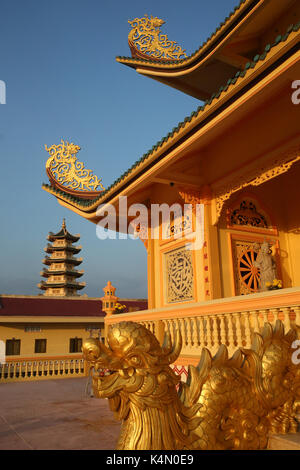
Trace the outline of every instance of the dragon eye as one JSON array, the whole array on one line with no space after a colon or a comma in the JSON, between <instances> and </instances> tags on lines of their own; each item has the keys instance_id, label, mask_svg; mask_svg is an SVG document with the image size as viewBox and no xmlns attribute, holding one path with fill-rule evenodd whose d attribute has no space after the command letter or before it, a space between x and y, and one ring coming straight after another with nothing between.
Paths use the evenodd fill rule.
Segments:
<instances>
[{"instance_id":1,"label":"dragon eye","mask_svg":"<svg viewBox=\"0 0 300 470\"><path fill-rule=\"evenodd\" d=\"M134 363L136 365L140 365L141 363L140 358L137 356L132 356L130 359L132 363Z\"/></svg>"}]
</instances>

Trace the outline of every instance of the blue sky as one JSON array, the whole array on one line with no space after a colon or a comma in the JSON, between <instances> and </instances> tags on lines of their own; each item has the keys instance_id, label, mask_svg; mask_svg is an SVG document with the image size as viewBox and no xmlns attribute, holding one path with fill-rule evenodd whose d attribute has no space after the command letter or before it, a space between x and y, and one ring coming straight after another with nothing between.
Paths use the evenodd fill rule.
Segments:
<instances>
[{"instance_id":1,"label":"blue sky","mask_svg":"<svg viewBox=\"0 0 300 470\"><path fill-rule=\"evenodd\" d=\"M5 81L7 89L6 104L0 106L0 196L1 206L0 293L34 295L40 293L36 285L39 281L48 231L58 231L64 216L70 233L81 233L84 280L88 286L81 292L93 296L100 296L108 279L117 287L117 295L124 297L147 297L147 281L146 250L140 240L99 240L96 236L96 226L59 205L56 199L41 189L41 184L47 181L45 166L47 155L43 145L59 144L62 137L82 147L77 158L102 179L105 187L109 186L117 177L200 104L197 100L169 87L142 76L114 60L117 55L130 56L127 38L130 28L128 20L149 14L166 20L163 30L171 40L176 40L189 54L198 48L234 8L239 0L191 0L184 2L177 0L134 0L105 2L98 0L12 0L1 3L0 30L0 79Z\"/></svg>"}]
</instances>

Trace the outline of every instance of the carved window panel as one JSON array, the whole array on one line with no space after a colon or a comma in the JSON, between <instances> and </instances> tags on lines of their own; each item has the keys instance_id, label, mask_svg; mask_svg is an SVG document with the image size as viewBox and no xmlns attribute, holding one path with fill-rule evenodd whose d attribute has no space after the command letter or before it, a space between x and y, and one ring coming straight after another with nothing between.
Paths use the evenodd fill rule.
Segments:
<instances>
[{"instance_id":1,"label":"carved window panel","mask_svg":"<svg viewBox=\"0 0 300 470\"><path fill-rule=\"evenodd\" d=\"M166 253L164 255L165 287L165 299L167 303L187 301L194 300L194 276L192 250L188 250L185 246Z\"/></svg>"}]
</instances>

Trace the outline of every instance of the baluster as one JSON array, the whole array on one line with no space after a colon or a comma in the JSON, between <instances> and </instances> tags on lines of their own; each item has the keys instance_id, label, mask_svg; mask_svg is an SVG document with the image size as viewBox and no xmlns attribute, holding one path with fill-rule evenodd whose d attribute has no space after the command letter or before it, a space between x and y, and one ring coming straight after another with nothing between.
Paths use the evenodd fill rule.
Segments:
<instances>
[{"instance_id":1,"label":"baluster","mask_svg":"<svg viewBox=\"0 0 300 470\"><path fill-rule=\"evenodd\" d=\"M252 314L253 314L253 331L258 333L260 332L259 319L259 312L258 310L254 310L249 313Z\"/></svg>"},{"instance_id":2,"label":"baluster","mask_svg":"<svg viewBox=\"0 0 300 470\"><path fill-rule=\"evenodd\" d=\"M178 325L181 333L183 345L184 348L187 344L187 337L185 329L185 322L183 318L179 318L181 319L178 319Z\"/></svg>"},{"instance_id":3,"label":"baluster","mask_svg":"<svg viewBox=\"0 0 300 470\"><path fill-rule=\"evenodd\" d=\"M206 316L206 324L207 342L207 347L210 351L211 353L212 347L212 334L211 327L210 316Z\"/></svg>"},{"instance_id":4,"label":"baluster","mask_svg":"<svg viewBox=\"0 0 300 470\"><path fill-rule=\"evenodd\" d=\"M246 344L245 345L246 348L250 348L251 346L251 331L250 327L249 314L251 312L244 312L243 317L244 315L245 325L245 340Z\"/></svg>"},{"instance_id":5,"label":"baluster","mask_svg":"<svg viewBox=\"0 0 300 470\"><path fill-rule=\"evenodd\" d=\"M44 361L42 361L41 364L41 376L43 377L45 375L44 372L44 364L45 366Z\"/></svg>"},{"instance_id":6,"label":"baluster","mask_svg":"<svg viewBox=\"0 0 300 470\"><path fill-rule=\"evenodd\" d=\"M199 322L200 338L200 346L203 347L205 346L205 342L204 325L204 320L202 316L199 318Z\"/></svg>"},{"instance_id":7,"label":"baluster","mask_svg":"<svg viewBox=\"0 0 300 470\"><path fill-rule=\"evenodd\" d=\"M268 323L268 310L264 309L262 310L260 310L261 315L262 313L263 319L263 326L267 321Z\"/></svg>"},{"instance_id":8,"label":"baluster","mask_svg":"<svg viewBox=\"0 0 300 470\"><path fill-rule=\"evenodd\" d=\"M218 316L214 315L212 317L212 330L213 348L215 353L216 353L219 347L219 339L218 324L217 317Z\"/></svg>"},{"instance_id":9,"label":"baluster","mask_svg":"<svg viewBox=\"0 0 300 470\"><path fill-rule=\"evenodd\" d=\"M240 313L235 313L234 315L235 319L236 333L237 347L241 347L243 346L242 341L241 321L240 320Z\"/></svg>"},{"instance_id":10,"label":"baluster","mask_svg":"<svg viewBox=\"0 0 300 470\"><path fill-rule=\"evenodd\" d=\"M277 320L278 320L279 312L279 308L274 308L270 311L272 311L274 317L273 322L274 326Z\"/></svg>"},{"instance_id":11,"label":"baluster","mask_svg":"<svg viewBox=\"0 0 300 470\"><path fill-rule=\"evenodd\" d=\"M26 378L28 377L28 363L26 360L25 365L25 369L24 373L25 371L24 378Z\"/></svg>"},{"instance_id":12,"label":"baluster","mask_svg":"<svg viewBox=\"0 0 300 470\"><path fill-rule=\"evenodd\" d=\"M300 326L300 308L299 306L295 306L297 307L294 307L294 311L296 316L295 321L296 325Z\"/></svg>"},{"instance_id":13,"label":"baluster","mask_svg":"<svg viewBox=\"0 0 300 470\"><path fill-rule=\"evenodd\" d=\"M225 320L225 316L223 315L221 315L220 322L220 330L221 344L227 345L226 336Z\"/></svg>"},{"instance_id":14,"label":"baluster","mask_svg":"<svg viewBox=\"0 0 300 470\"><path fill-rule=\"evenodd\" d=\"M198 319L197 317L193 317L193 323L195 330L195 334L194 339L195 337L195 342L196 346L199 346L200 342L199 332Z\"/></svg>"},{"instance_id":15,"label":"baluster","mask_svg":"<svg viewBox=\"0 0 300 470\"><path fill-rule=\"evenodd\" d=\"M233 327L232 316L230 313L227 317L228 319L228 339L229 347L228 347L230 355L233 352L235 348L234 337Z\"/></svg>"},{"instance_id":16,"label":"baluster","mask_svg":"<svg viewBox=\"0 0 300 470\"><path fill-rule=\"evenodd\" d=\"M16 361L13 366L13 378L17 378L17 367L18 363Z\"/></svg>"},{"instance_id":17,"label":"baluster","mask_svg":"<svg viewBox=\"0 0 300 470\"><path fill-rule=\"evenodd\" d=\"M192 338L191 323L191 319L188 317L187 319L186 317L187 334L187 344L188 346L192 346Z\"/></svg>"},{"instance_id":18,"label":"baluster","mask_svg":"<svg viewBox=\"0 0 300 470\"><path fill-rule=\"evenodd\" d=\"M289 307L286 307L282 308L282 309L284 317L284 322L285 333L287 333L291 328L290 318L289 313L290 309Z\"/></svg>"}]
</instances>

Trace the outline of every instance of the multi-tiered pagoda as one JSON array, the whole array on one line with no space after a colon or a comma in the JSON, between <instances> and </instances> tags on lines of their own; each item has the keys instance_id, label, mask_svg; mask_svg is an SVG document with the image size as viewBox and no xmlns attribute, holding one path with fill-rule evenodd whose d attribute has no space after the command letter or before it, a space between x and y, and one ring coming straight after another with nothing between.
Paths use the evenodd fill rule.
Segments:
<instances>
[{"instance_id":1,"label":"multi-tiered pagoda","mask_svg":"<svg viewBox=\"0 0 300 470\"><path fill-rule=\"evenodd\" d=\"M80 235L71 235L66 228L65 219L63 219L62 228L58 233L54 234L50 231L47 238L50 242L44 250L51 256L44 257L43 262L47 267L40 274L47 279L38 284L39 288L45 291L44 296L78 296L77 291L82 289L85 287L85 283L80 283L76 280L83 275L84 271L78 271L74 268L82 263L82 258L75 258L74 255L79 253L82 247L80 245L76 246L72 245L80 240Z\"/></svg>"}]
</instances>

